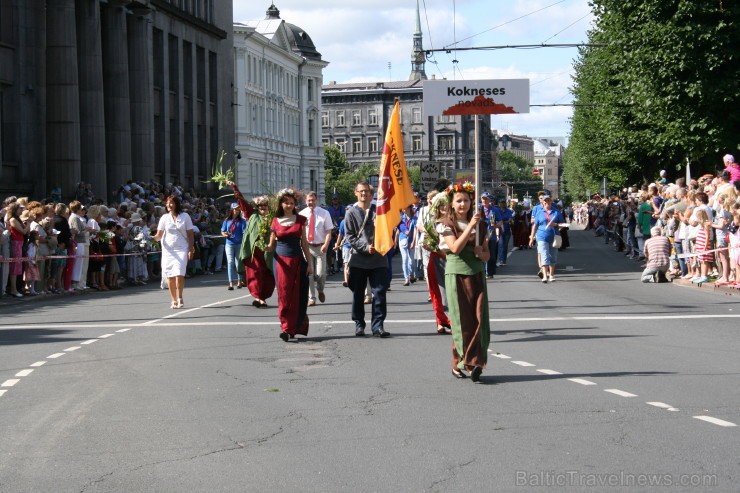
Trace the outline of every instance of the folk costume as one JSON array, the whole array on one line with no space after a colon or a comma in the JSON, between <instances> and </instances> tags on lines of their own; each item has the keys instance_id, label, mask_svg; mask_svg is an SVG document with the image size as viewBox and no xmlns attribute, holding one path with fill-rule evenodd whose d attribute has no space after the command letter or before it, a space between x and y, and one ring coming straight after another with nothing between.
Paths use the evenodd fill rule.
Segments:
<instances>
[{"instance_id":1,"label":"folk costume","mask_svg":"<svg viewBox=\"0 0 740 493\"><path fill-rule=\"evenodd\" d=\"M294 223L288 226L281 225L278 217L272 218L271 231L276 235L277 241L274 256L275 260L278 297L278 315L281 325L281 330L293 337L297 334L308 335L309 321L307 313L309 282L307 275L307 262L304 257L301 242L304 227L307 222L306 218L297 214Z\"/></svg>"},{"instance_id":2,"label":"folk costume","mask_svg":"<svg viewBox=\"0 0 740 493\"><path fill-rule=\"evenodd\" d=\"M485 368L487 361L487 353L490 340L490 330L487 291L485 276L485 263L475 256L474 249L475 235L471 234L469 241L458 255L447 251L445 273L445 283L453 338L452 357L453 370L472 370L476 367ZM453 235L456 239L467 226L467 222L459 222L455 228L443 223L437 224L437 230L441 237ZM486 224L482 222L477 234L485 233ZM487 244L483 238L483 245Z\"/></svg>"},{"instance_id":3,"label":"folk costume","mask_svg":"<svg viewBox=\"0 0 740 493\"><path fill-rule=\"evenodd\" d=\"M272 252L265 252L262 248L268 244L271 224L267 223L268 219L259 214L244 198L237 186L233 184L235 195L244 216L247 220L246 230L243 236L239 254L239 258L245 267L246 273L246 284L254 300L253 305L260 307L266 307L267 305L258 301L270 298L275 290L275 278L272 269L274 256Z\"/></svg>"}]
</instances>

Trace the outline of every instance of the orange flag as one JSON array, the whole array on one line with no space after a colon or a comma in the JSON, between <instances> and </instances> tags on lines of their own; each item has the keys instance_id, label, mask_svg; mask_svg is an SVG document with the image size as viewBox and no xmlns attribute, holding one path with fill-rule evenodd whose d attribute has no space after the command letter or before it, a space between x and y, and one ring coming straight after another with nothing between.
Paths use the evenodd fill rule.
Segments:
<instances>
[{"instance_id":1,"label":"orange flag","mask_svg":"<svg viewBox=\"0 0 740 493\"><path fill-rule=\"evenodd\" d=\"M404 157L400 120L400 102L396 100L387 131L380 166L379 188L377 197L374 245L375 250L384 255L394 246L393 232L400 222L401 217L400 211L416 201L408 174Z\"/></svg>"}]
</instances>

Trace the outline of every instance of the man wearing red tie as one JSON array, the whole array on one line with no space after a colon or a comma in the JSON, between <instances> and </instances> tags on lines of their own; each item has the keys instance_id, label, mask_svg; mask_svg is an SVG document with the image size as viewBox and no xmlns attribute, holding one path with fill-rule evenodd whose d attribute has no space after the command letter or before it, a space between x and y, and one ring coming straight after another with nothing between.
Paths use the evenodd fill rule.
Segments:
<instances>
[{"instance_id":1,"label":"man wearing red tie","mask_svg":"<svg viewBox=\"0 0 740 493\"><path fill-rule=\"evenodd\" d=\"M306 194L306 207L299 214L307 218L306 234L312 259L306 259L313 263L313 274L309 280L310 286L308 306L314 306L316 302L317 289L319 302L325 302L324 288L327 274L327 253L331 239L333 224L330 213L321 207L317 207L317 194L314 190Z\"/></svg>"}]
</instances>

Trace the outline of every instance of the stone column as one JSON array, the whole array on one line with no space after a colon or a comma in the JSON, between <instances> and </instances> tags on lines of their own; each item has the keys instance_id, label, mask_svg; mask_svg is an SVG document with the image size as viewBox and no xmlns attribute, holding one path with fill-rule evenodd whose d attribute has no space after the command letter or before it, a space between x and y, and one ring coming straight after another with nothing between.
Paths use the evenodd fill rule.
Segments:
<instances>
[{"instance_id":1,"label":"stone column","mask_svg":"<svg viewBox=\"0 0 740 493\"><path fill-rule=\"evenodd\" d=\"M131 0L109 0L108 5L101 8L103 62L104 97L106 132L106 154L108 190L113 190L133 177L131 149L131 113L127 29L127 6Z\"/></svg>"},{"instance_id":2,"label":"stone column","mask_svg":"<svg viewBox=\"0 0 740 493\"><path fill-rule=\"evenodd\" d=\"M82 180L91 184L95 195L106 200L112 192L107 183L105 134L105 114L100 5L99 1L76 0L76 9L78 58L80 120L81 144L81 160Z\"/></svg>"},{"instance_id":3,"label":"stone column","mask_svg":"<svg viewBox=\"0 0 740 493\"><path fill-rule=\"evenodd\" d=\"M60 186L66 196L73 194L77 184L81 179L79 85L76 31L75 0L47 0L47 48L46 52L47 74L47 110L46 119L47 141L47 177L48 187Z\"/></svg>"},{"instance_id":4,"label":"stone column","mask_svg":"<svg viewBox=\"0 0 740 493\"><path fill-rule=\"evenodd\" d=\"M153 95L152 50L150 8L133 8L133 15L128 15L128 44L130 83L132 157L133 179L137 181L150 181L154 176L154 126Z\"/></svg>"}]
</instances>

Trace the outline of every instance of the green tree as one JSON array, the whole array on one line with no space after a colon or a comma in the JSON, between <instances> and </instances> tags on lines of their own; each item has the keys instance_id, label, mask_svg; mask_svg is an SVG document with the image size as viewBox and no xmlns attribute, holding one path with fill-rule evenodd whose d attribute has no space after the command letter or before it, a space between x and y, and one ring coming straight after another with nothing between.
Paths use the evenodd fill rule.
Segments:
<instances>
[{"instance_id":1,"label":"green tree","mask_svg":"<svg viewBox=\"0 0 740 493\"><path fill-rule=\"evenodd\" d=\"M329 145L324 147L325 161L325 169L327 172L331 170L335 176L337 176L342 173L351 170L346 160L345 155L337 145Z\"/></svg>"},{"instance_id":2,"label":"green tree","mask_svg":"<svg viewBox=\"0 0 740 493\"><path fill-rule=\"evenodd\" d=\"M740 67L737 62L740 33L738 22L739 3L702 0L592 0L596 26L589 34L589 41L594 45L581 49L576 63L573 92L576 104L564 173L568 193L575 197L583 196L586 190L597 190L602 177L619 186L653 180L661 169L666 169L673 178L680 175L688 157L695 173L713 171L724 153L740 148L740 113L734 111L740 101Z\"/></svg>"},{"instance_id":3,"label":"green tree","mask_svg":"<svg viewBox=\"0 0 740 493\"><path fill-rule=\"evenodd\" d=\"M520 182L531 181L533 178L533 173L534 165L526 159L517 155L510 151L500 151L498 154L498 168L501 173L501 180L506 183L511 182Z\"/></svg>"},{"instance_id":4,"label":"green tree","mask_svg":"<svg viewBox=\"0 0 740 493\"><path fill-rule=\"evenodd\" d=\"M334 170L327 168L325 177L326 191L326 196L331 197L333 193L337 193L342 204L354 203L357 199L354 193L355 185L361 181L367 181L369 176L379 174L378 165L369 163L358 166L355 170L348 170L335 174Z\"/></svg>"}]
</instances>

